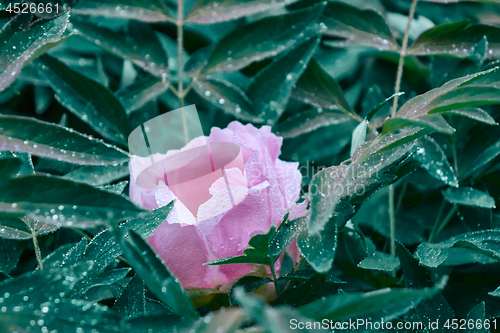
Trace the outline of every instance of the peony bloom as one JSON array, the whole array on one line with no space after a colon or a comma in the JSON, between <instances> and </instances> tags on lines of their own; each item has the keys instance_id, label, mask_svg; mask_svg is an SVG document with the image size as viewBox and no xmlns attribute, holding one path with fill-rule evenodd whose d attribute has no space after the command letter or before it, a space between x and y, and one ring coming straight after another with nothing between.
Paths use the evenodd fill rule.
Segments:
<instances>
[{"instance_id":1,"label":"peony bloom","mask_svg":"<svg viewBox=\"0 0 500 333\"><path fill-rule=\"evenodd\" d=\"M131 173L130 196L132 201L148 209L154 209L164 205L173 199L178 199L167 219L158 227L148 239L149 243L171 271L177 277L184 288L219 288L225 284L252 271L253 265L247 264L235 264L215 266L202 265L207 262L226 257L241 255L248 244L249 239L256 234L268 232L272 224L279 224L288 210L292 219L306 214L306 202L296 205L300 195L301 183L301 174L296 163L286 162L279 159L282 138L272 134L270 126L264 126L259 129L250 124L244 125L235 121L225 129L213 127L208 137L198 137L179 150L170 150L166 155L156 154L152 156L156 160L173 156L207 144L224 142L236 144L240 149L242 170L231 166L226 169L226 176L229 180L222 177L209 180L209 190L204 197L195 191L186 196L178 196L161 168L148 175L152 182L161 184L161 188L148 188L138 187ZM226 184L230 184L232 206L228 206L227 198L220 194L226 190ZM196 178L191 186L196 190Z\"/></svg>"}]
</instances>

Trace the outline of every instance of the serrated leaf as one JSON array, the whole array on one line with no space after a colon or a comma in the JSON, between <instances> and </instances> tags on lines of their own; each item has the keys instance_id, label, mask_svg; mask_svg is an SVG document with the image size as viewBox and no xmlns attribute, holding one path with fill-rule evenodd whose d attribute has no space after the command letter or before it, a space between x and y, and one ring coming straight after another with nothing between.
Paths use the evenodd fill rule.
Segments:
<instances>
[{"instance_id":1,"label":"serrated leaf","mask_svg":"<svg viewBox=\"0 0 500 333\"><path fill-rule=\"evenodd\" d=\"M316 233L312 233L307 230L302 231L297 238L297 244L300 251L311 265L317 273L325 273L331 269L334 260L336 247L337 247L337 224L333 222L329 222L324 227L324 229Z\"/></svg>"},{"instance_id":2,"label":"serrated leaf","mask_svg":"<svg viewBox=\"0 0 500 333\"><path fill-rule=\"evenodd\" d=\"M247 96L253 101L254 109L260 111L259 116L264 119L267 123L272 124L280 117L284 110L293 88L298 79L303 72L317 47L319 40L314 37L311 40L303 43L283 56L277 58L256 75L247 91Z\"/></svg>"},{"instance_id":3,"label":"serrated leaf","mask_svg":"<svg viewBox=\"0 0 500 333\"><path fill-rule=\"evenodd\" d=\"M38 156L46 157L72 163L92 165L104 165L113 164L129 160L128 154L124 151L118 148L79 133L71 129L55 124L45 122L32 118L16 116L6 116L0 115L0 150L10 150L20 152L26 152Z\"/></svg>"},{"instance_id":4,"label":"serrated leaf","mask_svg":"<svg viewBox=\"0 0 500 333\"><path fill-rule=\"evenodd\" d=\"M481 231L463 234L453 237L445 241L438 243L423 243L418 246L416 253L417 258L420 260L420 264L430 267L437 267L443 264L448 265L459 265L478 262L483 263L492 263L500 260L500 248L498 245L500 241L500 231L491 229Z\"/></svg>"},{"instance_id":5,"label":"serrated leaf","mask_svg":"<svg viewBox=\"0 0 500 333\"><path fill-rule=\"evenodd\" d=\"M109 18L132 19L151 23L156 22L171 21L175 20L172 14L167 9L165 5L159 0L149 0L145 1L137 0L80 0L77 6L72 9L72 13L82 15L99 16Z\"/></svg>"},{"instance_id":6,"label":"serrated leaf","mask_svg":"<svg viewBox=\"0 0 500 333\"><path fill-rule=\"evenodd\" d=\"M48 80L50 85L54 91L57 101L78 117L84 122L91 126L94 130L107 139L126 145L126 137L129 133L129 126L124 109L118 101L108 89L78 73L74 71L60 61L46 55L42 55L37 61L37 67L40 73Z\"/></svg>"},{"instance_id":7,"label":"serrated leaf","mask_svg":"<svg viewBox=\"0 0 500 333\"><path fill-rule=\"evenodd\" d=\"M200 96L225 112L239 119L250 121L257 123L262 122L253 109L252 102L240 88L227 81L218 79L204 78L199 79L195 78L193 81L193 88L197 91Z\"/></svg>"},{"instance_id":8,"label":"serrated leaf","mask_svg":"<svg viewBox=\"0 0 500 333\"><path fill-rule=\"evenodd\" d=\"M360 9L350 5L340 2L331 2L326 7L323 16L323 21L327 28L324 35L339 38L342 40L334 41L329 41L325 44L336 47L345 47L353 45L367 46L387 51L397 51L399 47L388 26L384 18L375 11L370 9Z\"/></svg>"},{"instance_id":9,"label":"serrated leaf","mask_svg":"<svg viewBox=\"0 0 500 333\"><path fill-rule=\"evenodd\" d=\"M20 72L25 63L39 50L43 47L47 48L61 39L62 34L66 29L68 22L69 14L67 13L52 20L43 20L34 24L27 30L16 30L12 25L17 18L12 19L9 23L0 30L0 40L3 41L0 53L0 91L2 91L11 84L15 78Z\"/></svg>"},{"instance_id":10,"label":"serrated leaf","mask_svg":"<svg viewBox=\"0 0 500 333\"><path fill-rule=\"evenodd\" d=\"M117 220L133 217L144 211L122 196L99 190L86 184L81 184L54 177L39 175L31 175L12 179L0 184L0 211L10 213L24 213L29 219L40 220L49 224L70 226L77 225L83 228L105 223L110 218Z\"/></svg>"},{"instance_id":11,"label":"serrated leaf","mask_svg":"<svg viewBox=\"0 0 500 333\"><path fill-rule=\"evenodd\" d=\"M318 30L315 26L324 6L320 5L294 11L283 15L271 17L267 17L261 20L239 27L232 32L223 37L214 47L210 54L206 64L202 71L203 74L219 71L234 71L243 68L256 61L260 61L273 56L294 47L309 38L317 34Z\"/></svg>"},{"instance_id":12,"label":"serrated leaf","mask_svg":"<svg viewBox=\"0 0 500 333\"><path fill-rule=\"evenodd\" d=\"M77 34L87 40L98 45L107 51L120 57L131 60L133 63L153 75L161 78L166 79L169 72L168 67L168 58L157 36L152 28L146 24L134 21L129 21L126 29L126 33L118 32L86 22L82 20L76 20L72 19L73 26Z\"/></svg>"},{"instance_id":13,"label":"serrated leaf","mask_svg":"<svg viewBox=\"0 0 500 333\"><path fill-rule=\"evenodd\" d=\"M220 0L216 1L212 0L198 0L186 16L186 21L202 24L208 24L232 20L271 9L281 7L295 2L298 0L244 0L240 1L230 0Z\"/></svg>"},{"instance_id":14,"label":"serrated leaf","mask_svg":"<svg viewBox=\"0 0 500 333\"><path fill-rule=\"evenodd\" d=\"M463 205L480 207L485 208L495 208L495 202L494 198L487 193L470 187L461 187L459 188L449 188L442 191L443 197L449 202L453 204L458 204Z\"/></svg>"},{"instance_id":15,"label":"serrated leaf","mask_svg":"<svg viewBox=\"0 0 500 333\"><path fill-rule=\"evenodd\" d=\"M114 93L115 97L120 101L128 115L144 106L148 101L154 100L168 89L169 83L168 81L150 77L146 77L122 88Z\"/></svg>"},{"instance_id":16,"label":"serrated leaf","mask_svg":"<svg viewBox=\"0 0 500 333\"><path fill-rule=\"evenodd\" d=\"M408 54L417 55L425 55L444 54L459 57L469 57L474 56L475 47L486 37L486 48L484 54L485 59L497 59L500 55L500 28L494 26L484 25L469 25L469 20L464 21L440 24L424 32L408 49Z\"/></svg>"},{"instance_id":17,"label":"serrated leaf","mask_svg":"<svg viewBox=\"0 0 500 333\"><path fill-rule=\"evenodd\" d=\"M459 186L457 177L453 168L450 164L444 152L436 141L428 136L425 145L417 150L413 157L415 159L421 163L421 167L425 169L430 175L436 179L441 180L445 184L455 187Z\"/></svg>"},{"instance_id":18,"label":"serrated leaf","mask_svg":"<svg viewBox=\"0 0 500 333\"><path fill-rule=\"evenodd\" d=\"M269 252L270 256L278 258L288 247L292 242L299 234L305 227L307 221L307 217L301 217L290 221L291 220L286 219L281 223L276 231L275 235L271 238L269 248Z\"/></svg>"},{"instance_id":19,"label":"serrated leaf","mask_svg":"<svg viewBox=\"0 0 500 333\"><path fill-rule=\"evenodd\" d=\"M176 314L190 318L198 318L199 316L189 298L175 278L149 245L138 234L133 231L129 231L129 237L122 239L120 245L125 257L150 290L157 297Z\"/></svg>"},{"instance_id":20,"label":"serrated leaf","mask_svg":"<svg viewBox=\"0 0 500 333\"><path fill-rule=\"evenodd\" d=\"M335 110L359 118L350 107L344 97L340 86L318 63L315 59L312 59L306 69L297 82L295 90L293 92L293 97L318 108L329 110Z\"/></svg>"}]
</instances>

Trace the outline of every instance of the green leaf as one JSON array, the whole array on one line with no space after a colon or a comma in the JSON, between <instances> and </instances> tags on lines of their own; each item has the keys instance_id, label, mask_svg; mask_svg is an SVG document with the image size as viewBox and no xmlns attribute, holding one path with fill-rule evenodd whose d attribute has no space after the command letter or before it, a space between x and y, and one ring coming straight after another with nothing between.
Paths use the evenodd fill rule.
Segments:
<instances>
[{"instance_id":1,"label":"green leaf","mask_svg":"<svg viewBox=\"0 0 500 333\"><path fill-rule=\"evenodd\" d=\"M488 293L489 295L493 296L500 297L500 287L497 288L497 289L493 291Z\"/></svg>"},{"instance_id":2,"label":"green leaf","mask_svg":"<svg viewBox=\"0 0 500 333\"><path fill-rule=\"evenodd\" d=\"M301 217L290 221L287 217L283 222L282 220L273 238L271 238L269 248L269 255L276 258L280 256L288 247L304 228L307 221L307 217Z\"/></svg>"},{"instance_id":3,"label":"green leaf","mask_svg":"<svg viewBox=\"0 0 500 333\"><path fill-rule=\"evenodd\" d=\"M434 296L439 290L438 288L408 289L391 289L387 288L365 293L360 292L339 294L320 299L299 308L299 313L307 317L317 320L321 320L325 319L337 321L352 318L369 318L374 321L378 321L381 319L388 321L406 313L417 304L424 299Z\"/></svg>"},{"instance_id":4,"label":"green leaf","mask_svg":"<svg viewBox=\"0 0 500 333\"><path fill-rule=\"evenodd\" d=\"M7 158L0 158L0 178L13 178L19 171L22 165L22 161L18 158L13 157L9 157Z\"/></svg>"},{"instance_id":5,"label":"green leaf","mask_svg":"<svg viewBox=\"0 0 500 333\"><path fill-rule=\"evenodd\" d=\"M455 131L455 129L451 127L441 115L426 115L422 116L409 119L397 117L391 118L385 122L383 127L382 134L386 134L390 132L410 126L417 126L428 129L433 131L444 134L453 134Z\"/></svg>"},{"instance_id":6,"label":"green leaf","mask_svg":"<svg viewBox=\"0 0 500 333\"><path fill-rule=\"evenodd\" d=\"M203 264L206 265L213 265L232 264L245 263L258 264L270 266L274 264L274 262L277 258L270 256L270 247L271 241L276 233L276 229L274 225L272 225L268 233L264 234L258 234L254 236L250 239L248 244L250 247L244 250L244 255L220 259L210 262Z\"/></svg>"},{"instance_id":7,"label":"green leaf","mask_svg":"<svg viewBox=\"0 0 500 333\"><path fill-rule=\"evenodd\" d=\"M35 155L72 163L94 165L106 165L113 164L129 160L128 153L118 148L77 132L71 129L55 124L45 122L32 118L16 116L6 116L0 115L0 150L10 150L20 152L26 152Z\"/></svg>"},{"instance_id":8,"label":"green leaf","mask_svg":"<svg viewBox=\"0 0 500 333\"><path fill-rule=\"evenodd\" d=\"M0 30L0 39L2 42L2 47L0 53L0 91L2 91L11 84L15 78L20 72L25 63L32 58L37 50L41 50L43 48L48 49L61 39L61 37L67 26L69 14L67 13L52 20L41 20L34 24L27 30L17 30L11 25L15 23L16 19L11 20Z\"/></svg>"},{"instance_id":9,"label":"green leaf","mask_svg":"<svg viewBox=\"0 0 500 333\"><path fill-rule=\"evenodd\" d=\"M37 64L39 71L49 82L56 95L58 102L81 119L84 122L91 126L94 130L107 139L126 145L126 137L129 133L129 127L124 109L118 101L108 89L78 73L74 71L64 64L54 58L44 55L37 60Z\"/></svg>"},{"instance_id":10,"label":"green leaf","mask_svg":"<svg viewBox=\"0 0 500 333\"><path fill-rule=\"evenodd\" d=\"M485 208L495 208L495 200L489 194L479 190L469 187L461 187L459 188L449 188L442 191L444 198L449 202L453 204L458 204L463 205L480 207Z\"/></svg>"},{"instance_id":11,"label":"green leaf","mask_svg":"<svg viewBox=\"0 0 500 333\"><path fill-rule=\"evenodd\" d=\"M459 186L455 171L449 162L444 152L436 141L428 136L424 146L418 149L413 158L422 163L420 166L426 170L432 177L441 181L445 184L455 187Z\"/></svg>"},{"instance_id":12,"label":"green leaf","mask_svg":"<svg viewBox=\"0 0 500 333\"><path fill-rule=\"evenodd\" d=\"M146 315L146 307L145 288L143 282L136 274L129 283L119 298L118 297L113 308L114 311L125 318L131 318L142 315Z\"/></svg>"},{"instance_id":13,"label":"green leaf","mask_svg":"<svg viewBox=\"0 0 500 333\"><path fill-rule=\"evenodd\" d=\"M318 63L315 59L311 59L307 68L297 82L296 88L293 92L293 97L318 108L329 110L334 110L351 115L358 118L361 118L354 114L344 97L340 86Z\"/></svg>"},{"instance_id":14,"label":"green leaf","mask_svg":"<svg viewBox=\"0 0 500 333\"><path fill-rule=\"evenodd\" d=\"M367 121L370 121L376 113L390 101L397 96L400 96L404 94L404 92L400 92L400 93L392 95L372 108L371 108L366 117Z\"/></svg>"},{"instance_id":15,"label":"green leaf","mask_svg":"<svg viewBox=\"0 0 500 333\"><path fill-rule=\"evenodd\" d=\"M147 24L134 21L129 21L125 33L118 32L83 21L72 19L73 26L77 34L87 40L98 45L107 51L119 57L131 60L134 64L153 75L166 80L169 72L168 67L168 59L159 39L152 28Z\"/></svg>"},{"instance_id":16,"label":"green leaf","mask_svg":"<svg viewBox=\"0 0 500 333\"><path fill-rule=\"evenodd\" d=\"M275 8L279 8L297 1L298 0L243 0L239 1L229 0L220 0L216 1L212 0L198 0L186 16L186 21L202 24L208 24L226 21L234 20L241 17L250 15Z\"/></svg>"},{"instance_id":17,"label":"green leaf","mask_svg":"<svg viewBox=\"0 0 500 333\"><path fill-rule=\"evenodd\" d=\"M253 109L252 102L240 88L227 81L218 79L205 78L195 79L193 81L193 88L197 91L200 96L225 112L239 119L249 121L256 123L262 122Z\"/></svg>"},{"instance_id":18,"label":"green leaf","mask_svg":"<svg viewBox=\"0 0 500 333\"><path fill-rule=\"evenodd\" d=\"M171 309L176 314L190 318L198 318L199 316L189 298L175 278L149 245L138 234L131 230L128 238L122 239L120 245L126 258L137 274L156 297Z\"/></svg>"},{"instance_id":19,"label":"green leaf","mask_svg":"<svg viewBox=\"0 0 500 333\"><path fill-rule=\"evenodd\" d=\"M397 258L389 254L383 252L375 251L374 254L363 259L358 265L358 267L365 269L373 270L377 270L391 272L399 268L399 262Z\"/></svg>"},{"instance_id":20,"label":"green leaf","mask_svg":"<svg viewBox=\"0 0 500 333\"><path fill-rule=\"evenodd\" d=\"M168 89L169 83L168 81L150 77L147 77L141 80L138 80L131 84L115 92L115 97L120 101L128 115L144 106L148 101L154 100Z\"/></svg>"},{"instance_id":21,"label":"green leaf","mask_svg":"<svg viewBox=\"0 0 500 333\"><path fill-rule=\"evenodd\" d=\"M400 242L396 242L397 252L403 272L406 287L409 288L418 289L432 286L432 282L424 267L418 265L418 260L417 260L411 256L410 252ZM415 310L419 319L423 322L433 322L437 320L443 320L441 321L452 320L455 318L455 314L446 299L438 292L434 297L423 300L415 307ZM444 332L441 328L439 331Z\"/></svg>"},{"instance_id":22,"label":"green leaf","mask_svg":"<svg viewBox=\"0 0 500 333\"><path fill-rule=\"evenodd\" d=\"M109 18L132 19L151 23L155 22L174 21L173 17L161 0L148 0L144 1L138 0L80 0L75 8L71 9L73 14L83 15L98 16Z\"/></svg>"},{"instance_id":23,"label":"green leaf","mask_svg":"<svg viewBox=\"0 0 500 333\"><path fill-rule=\"evenodd\" d=\"M41 220L49 224L70 226L75 225L83 228L105 223L109 219L121 220L135 216L143 210L122 196L99 190L86 184L81 184L54 177L39 175L32 175L11 179L0 184L0 211L10 213L24 213L29 219Z\"/></svg>"},{"instance_id":24,"label":"green leaf","mask_svg":"<svg viewBox=\"0 0 500 333\"><path fill-rule=\"evenodd\" d=\"M247 92L247 96L253 101L254 109L260 111L259 117L262 117L269 124L274 124L284 111L287 102L291 94L293 87L303 72L317 47L319 40L314 38L309 41L305 42L284 55L277 58L257 74L254 78Z\"/></svg>"},{"instance_id":25,"label":"green leaf","mask_svg":"<svg viewBox=\"0 0 500 333\"><path fill-rule=\"evenodd\" d=\"M104 166L83 166L76 169L68 173L61 178L65 179L88 184L93 186L97 186L112 182L122 178L129 175L129 168L128 163L122 163L115 165L115 164Z\"/></svg>"},{"instance_id":26,"label":"green leaf","mask_svg":"<svg viewBox=\"0 0 500 333\"><path fill-rule=\"evenodd\" d=\"M441 112L443 114L459 115L462 116L491 125L498 125L494 119L484 110L476 107L472 107L470 108L460 109Z\"/></svg>"},{"instance_id":27,"label":"green leaf","mask_svg":"<svg viewBox=\"0 0 500 333\"><path fill-rule=\"evenodd\" d=\"M324 227L324 229L316 233L312 233L307 230L302 231L297 238L297 244L300 251L311 265L317 273L325 273L331 269L334 260L336 247L337 247L337 224L333 222L329 222Z\"/></svg>"},{"instance_id":28,"label":"green leaf","mask_svg":"<svg viewBox=\"0 0 500 333\"><path fill-rule=\"evenodd\" d=\"M316 274L306 281L294 287L286 289L277 296L273 302L273 306L287 304L296 307L309 303L318 299L322 296L325 282L326 274L320 274Z\"/></svg>"},{"instance_id":29,"label":"green leaf","mask_svg":"<svg viewBox=\"0 0 500 333\"><path fill-rule=\"evenodd\" d=\"M19 261L21 255L25 247L25 243L18 240L13 240L0 238L0 253L3 253L0 257L0 271L6 274L8 274L15 269ZM0 225L0 230L2 229L2 225ZM2 234L0 231L0 237Z\"/></svg>"},{"instance_id":30,"label":"green leaf","mask_svg":"<svg viewBox=\"0 0 500 333\"><path fill-rule=\"evenodd\" d=\"M246 314L264 328L265 332L274 333L290 332L293 328L293 332L305 333L312 332L304 327L299 327L297 324L294 328L293 322L305 324L304 326L309 325L312 327L313 323L312 321L302 316L294 309L290 307L275 308L266 305L260 298L246 294L242 288L237 288L234 293L237 301L244 309Z\"/></svg>"},{"instance_id":31,"label":"green leaf","mask_svg":"<svg viewBox=\"0 0 500 333\"><path fill-rule=\"evenodd\" d=\"M459 265L478 262L481 263L487 263L498 262L500 259L500 248L498 245L500 241L500 231L492 229L458 235L440 243L423 243L418 246L416 253L417 258L420 260L420 264L429 267L437 267L443 264L448 265Z\"/></svg>"},{"instance_id":32,"label":"green leaf","mask_svg":"<svg viewBox=\"0 0 500 333\"><path fill-rule=\"evenodd\" d=\"M489 329L484 327L484 323L485 323L487 319L486 315L485 302L483 301L477 305L472 309L470 311L467 315L466 320L467 323L471 322L474 323L481 323L481 327L478 326L480 325L472 325L475 327L471 328L469 326L467 332L472 333L477 333L482 332L487 333L491 331Z\"/></svg>"},{"instance_id":33,"label":"green leaf","mask_svg":"<svg viewBox=\"0 0 500 333\"><path fill-rule=\"evenodd\" d=\"M243 289L246 293L250 292L255 291L265 284L273 281L269 278L266 278L254 276L244 276L237 281L231 288L229 294L229 298L230 306L234 306L239 304L236 301L234 292L238 289Z\"/></svg>"},{"instance_id":34,"label":"green leaf","mask_svg":"<svg viewBox=\"0 0 500 333\"><path fill-rule=\"evenodd\" d=\"M464 21L440 24L424 32L408 49L408 54L417 55L427 55L444 54L459 57L469 57L474 56L474 51L477 46L485 37L486 41L486 47L484 55L486 59L496 59L500 57L500 28L494 26L484 25L469 25L469 20Z\"/></svg>"},{"instance_id":35,"label":"green leaf","mask_svg":"<svg viewBox=\"0 0 500 333\"><path fill-rule=\"evenodd\" d=\"M360 9L341 2L330 2L325 9L323 16L323 21L328 29L323 33L327 36L339 38L341 40L331 41L327 41L325 44L336 47L345 47L355 45L366 46L388 51L398 51L399 47L388 26L384 18L375 11L370 9Z\"/></svg>"},{"instance_id":36,"label":"green leaf","mask_svg":"<svg viewBox=\"0 0 500 333\"><path fill-rule=\"evenodd\" d=\"M355 129L352 134L351 147L351 156L353 155L354 151L366 141L366 133L368 125L368 124L367 120L363 120Z\"/></svg>"},{"instance_id":37,"label":"green leaf","mask_svg":"<svg viewBox=\"0 0 500 333\"><path fill-rule=\"evenodd\" d=\"M293 47L318 34L317 22L324 6L320 5L299 10L293 11L284 15L268 17L262 19L237 28L232 32L223 37L214 47L202 72L204 74L219 71L234 71L245 67L254 62L263 60L267 58L272 57Z\"/></svg>"},{"instance_id":38,"label":"green leaf","mask_svg":"<svg viewBox=\"0 0 500 333\"><path fill-rule=\"evenodd\" d=\"M352 118L352 117L341 114L335 112L325 111L322 109L313 109L300 112L286 119L273 127L273 132L284 138L294 138L301 135L309 133L323 127L332 126L350 127L349 125L356 123Z\"/></svg>"}]
</instances>

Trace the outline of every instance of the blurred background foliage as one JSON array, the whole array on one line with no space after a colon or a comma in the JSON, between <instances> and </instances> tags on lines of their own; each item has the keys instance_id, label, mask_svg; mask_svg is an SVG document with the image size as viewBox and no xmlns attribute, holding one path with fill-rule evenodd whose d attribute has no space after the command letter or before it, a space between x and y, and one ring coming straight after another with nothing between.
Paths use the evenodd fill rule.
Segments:
<instances>
[{"instance_id":1,"label":"blurred background foliage","mask_svg":"<svg viewBox=\"0 0 500 333\"><path fill-rule=\"evenodd\" d=\"M500 217L496 208L500 193L500 151L499 130L500 74L495 70L500 58L500 1L419 1L409 27L410 0L317 1L313 0L99 0L61 1L6 1L0 5L0 237L0 331L11 332L178 332L289 332L289 319L342 321L351 318L400 322L464 320L483 323L481 328L465 326L471 332L495 331L494 321L500 314L499 268L500 252ZM305 219L283 222L278 229L259 236L265 247L255 249L264 257L236 259L269 266L295 238L304 258L296 266L286 254L277 283L278 295L271 305L250 294L272 280L268 278L244 277L226 295L214 290L183 290L143 240L164 220L171 206L146 213L128 200L127 138L130 131L154 116L195 103L206 135L214 125L223 128L232 121L272 126L273 132L284 138L281 159L300 162L305 196L311 203L311 215ZM342 183L343 192L325 197L310 191L316 183L335 190ZM404 58L401 85L394 88L401 54ZM398 101L395 115L391 115L394 98ZM457 327L448 326L439 331L458 331ZM409 47L402 46L406 32ZM366 190L358 194L356 185Z\"/></svg>"}]
</instances>

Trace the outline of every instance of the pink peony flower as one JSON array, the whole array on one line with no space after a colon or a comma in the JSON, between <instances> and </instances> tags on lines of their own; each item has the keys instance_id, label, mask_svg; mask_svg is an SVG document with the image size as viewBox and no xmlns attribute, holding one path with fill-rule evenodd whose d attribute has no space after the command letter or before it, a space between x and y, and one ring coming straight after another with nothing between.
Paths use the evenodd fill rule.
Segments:
<instances>
[{"instance_id":1,"label":"pink peony flower","mask_svg":"<svg viewBox=\"0 0 500 333\"><path fill-rule=\"evenodd\" d=\"M227 206L220 194L228 182L221 177L210 185L209 201L203 198L194 191L188 196L182 196L183 201L178 199L167 219L153 233L148 242L185 288L218 288L251 271L254 266L249 264L235 264L216 266L203 265L204 263L225 257L242 255L251 237L259 233L266 233L273 223L278 225L288 210L291 218L296 218L306 214L306 202L296 205L300 195L301 175L297 163L286 162L279 159L282 138L272 134L270 126L264 126L259 129L250 124L243 125L235 120L226 129L212 128L210 136L193 139L183 149L170 151L166 155L156 154L152 157L157 160L187 151L213 142L227 142L236 144L240 147L244 165L243 173L237 168L226 169L226 175L229 180L236 205L227 209L220 209ZM163 188L147 189L138 186L131 173L130 196L132 201L148 209L152 209L163 206L171 200L178 198L168 186L169 180ZM163 183L162 179L167 179L161 168L157 168L156 174L150 175L154 182Z\"/></svg>"}]
</instances>

